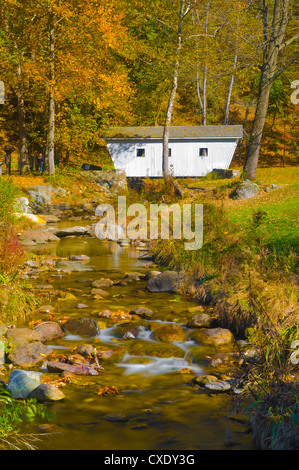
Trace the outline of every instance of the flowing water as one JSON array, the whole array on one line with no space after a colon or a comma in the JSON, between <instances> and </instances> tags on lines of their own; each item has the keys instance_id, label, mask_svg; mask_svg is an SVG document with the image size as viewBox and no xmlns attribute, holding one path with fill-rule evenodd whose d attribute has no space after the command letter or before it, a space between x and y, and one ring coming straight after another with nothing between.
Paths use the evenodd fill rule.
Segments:
<instances>
[{"instance_id":1,"label":"flowing water","mask_svg":"<svg viewBox=\"0 0 299 470\"><path fill-rule=\"evenodd\" d=\"M55 308L56 321L64 317L76 318L89 317L101 321L98 313L106 309L128 311L141 306L150 308L154 313L150 320L141 321L141 330L137 339L117 339L113 325L103 329L97 337L84 337L68 334L64 338L51 343L54 353L69 353L79 344L92 343L95 347L99 342L112 346L120 345L126 349L126 354L120 362L105 364L103 373L98 376L77 376L74 382L62 388L65 400L48 405L55 416L56 432L41 440L37 448L45 450L173 450L217 450L226 449L227 437L229 432L230 451L252 449L251 439L241 423L227 419L230 412L230 400L225 394L208 394L191 385L192 378L207 372L203 365L203 359L211 351L188 340L171 345L155 341L151 338L151 326L157 322L173 322L185 325L187 309L195 305L192 300L183 298L171 293L150 293L145 290L145 280L131 281L124 285L115 285L104 289L110 294L100 300L90 297L91 281L103 278L114 280L123 280L125 273L134 272L145 273L153 268L145 261L139 259L140 253L131 247L121 247L117 242L103 241L89 237L68 237L55 244L49 244L39 250L49 255L67 258L71 255L87 255L91 259L85 264L93 266L93 271L68 274L45 273L36 280L36 284L49 283L58 291L70 292L77 298L60 302L56 297L42 298L42 304L51 303ZM114 385L120 393L112 396L98 395L99 389ZM59 378L59 374L50 374L44 366L43 372L54 380ZM88 306L82 309L75 308L79 302ZM72 225L83 225L81 221Z\"/></svg>"}]
</instances>

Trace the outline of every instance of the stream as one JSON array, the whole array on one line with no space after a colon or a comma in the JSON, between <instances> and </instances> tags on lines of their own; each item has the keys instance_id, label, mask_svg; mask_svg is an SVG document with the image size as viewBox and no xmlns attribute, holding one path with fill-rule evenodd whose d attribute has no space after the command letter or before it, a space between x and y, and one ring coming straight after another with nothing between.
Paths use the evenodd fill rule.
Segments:
<instances>
[{"instance_id":1,"label":"stream","mask_svg":"<svg viewBox=\"0 0 299 470\"><path fill-rule=\"evenodd\" d=\"M91 317L101 324L100 312L107 309L115 311L121 310L127 312L138 307L146 307L154 312L151 318L139 321L140 331L137 339L123 339L116 336L116 326L101 327L100 334L95 337L82 337L67 333L64 338L51 342L50 347L58 354L71 352L77 345L90 343L96 346L99 342L109 346L122 346L127 351L120 362L105 363L103 372L98 376L77 376L74 382L63 387L64 400L50 403L48 407L55 416L55 432L44 436L37 444L39 450L153 450L227 450L227 436L229 432L229 450L253 450L251 435L244 432L244 425L236 420L227 419L230 414L230 397L225 394L204 393L190 383L192 378L209 372L205 370L203 360L209 352L215 352L206 347L200 346L187 337L186 341L166 344L152 339L151 334L152 326L157 323L172 322L185 326L187 309L196 305L193 301L171 293L151 293L145 290L146 281L140 280L103 288L109 295L94 299L90 294L92 281L104 278L114 281L123 280L126 273L136 272L144 274L153 269L161 269L140 258L141 252L130 246L122 246L118 243L85 236L63 238L58 242L40 246L35 251L47 256L67 258L72 255L87 255L90 259L85 263L93 267L92 271L67 274L48 272L43 273L34 281L37 285L50 283L56 291L70 292L76 297L70 300L59 301L55 296L43 297L41 301L44 305L51 304L54 308L55 320L65 317L74 318ZM100 388L115 386L119 394L105 396L98 393ZM58 226L83 225L82 221L71 222L63 221ZM56 380L60 375L51 373L43 366L42 372ZM85 308L77 308L78 303L85 304Z\"/></svg>"}]
</instances>

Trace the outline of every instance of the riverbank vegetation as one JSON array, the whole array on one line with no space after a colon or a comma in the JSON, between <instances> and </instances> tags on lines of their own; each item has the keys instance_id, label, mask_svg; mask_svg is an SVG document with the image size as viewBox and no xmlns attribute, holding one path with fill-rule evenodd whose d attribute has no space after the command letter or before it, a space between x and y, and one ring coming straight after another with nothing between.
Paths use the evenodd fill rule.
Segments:
<instances>
[{"instance_id":1,"label":"riverbank vegetation","mask_svg":"<svg viewBox=\"0 0 299 470\"><path fill-rule=\"evenodd\" d=\"M114 168L101 136L102 128L116 125L149 126L164 125L173 85L177 81L171 119L172 125L199 125L238 124L244 127L244 137L239 144L231 167L240 170L241 178L221 179L211 173L204 178L178 180L181 195L170 194L163 181L146 179L141 189L126 191L127 203L178 203L203 204L204 228L204 244L200 250L186 251L182 240L158 240L150 244L152 252L160 266L185 273L180 292L212 306L222 325L232 330L236 337L249 342L259 360L248 363L246 400L239 402L254 424L256 445L270 449L284 447L286 438L293 442L298 428L298 363L290 360L293 344L299 338L296 282L298 273L298 139L296 133L298 122L298 108L291 99L293 82L297 79L295 30L298 26L298 16L291 2L265 1L262 10L256 1L194 2L186 12L183 29L177 36L177 15L184 2L174 2L170 11L168 1L152 2L152 11L147 2L105 0L101 2L41 1L13 2L6 0L0 6L0 79L5 83L5 103L0 105L0 147L10 143L16 150L12 154L12 176L0 176L0 297L1 321L17 322L29 318L37 303L30 284L19 275L27 255L17 236L30 222L16 216L15 198L27 195L27 187L36 184L52 184L67 190L63 201L70 204L88 203L96 198L107 201L107 194L78 174L83 163L93 163L107 169ZM258 195L245 201L233 201L229 195L244 176L242 172L248 153L252 131L257 124L259 128L259 164L255 179L259 189ZM271 77L265 76L277 23L270 15L283 7L290 11L289 22L283 33L284 42L277 45L279 60L272 66ZM36 157L40 152L45 156L45 170L42 175L37 168L29 169L31 156ZM262 100L262 84L266 79L268 96ZM6 397L0 397L1 404L8 403Z\"/></svg>"},{"instance_id":2,"label":"riverbank vegetation","mask_svg":"<svg viewBox=\"0 0 299 470\"><path fill-rule=\"evenodd\" d=\"M186 182L183 203L203 204L204 241L201 250L185 251L183 240L157 240L151 244L156 261L170 269L184 272L184 280L181 285L181 293L194 296L200 303L212 305L222 327L232 330L236 337L248 341L259 356L259 361L248 364L247 389L246 397L241 406L248 406L248 414L252 419L255 443L262 448L284 448L287 440L296 446L298 423L298 362L291 361L292 345L299 337L298 296L297 284L298 266L298 234L297 225L299 188L297 168L259 170L258 175L261 190L259 195L251 200L243 201L233 201L228 197L237 181L203 178L195 184L198 190L191 196ZM163 182L147 182L141 198L155 203L162 202L174 202L163 189ZM279 183L279 189L268 190L270 185Z\"/></svg>"}]
</instances>

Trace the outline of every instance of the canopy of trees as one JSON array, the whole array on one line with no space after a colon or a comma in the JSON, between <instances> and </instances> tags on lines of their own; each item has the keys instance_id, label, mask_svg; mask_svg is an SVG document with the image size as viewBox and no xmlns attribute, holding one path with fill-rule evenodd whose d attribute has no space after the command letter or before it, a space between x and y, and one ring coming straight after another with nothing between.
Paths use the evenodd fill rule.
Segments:
<instances>
[{"instance_id":1,"label":"canopy of trees","mask_svg":"<svg viewBox=\"0 0 299 470\"><path fill-rule=\"evenodd\" d=\"M168 125L244 124L245 138L241 148L245 172L249 178L254 178L261 151L269 157L273 148L269 148L265 135L276 128L276 141L287 141L284 146L276 145L272 163L285 163L287 156L296 154L296 138L293 131L297 117L295 108L291 101L291 83L296 80L298 15L292 0L86 0L2 0L0 7L0 79L5 85L5 103L0 106L0 119L1 125L0 146L9 143L18 147L21 173L28 171L28 155L44 153L47 171L53 175L56 162L71 163L76 166L87 160L100 164L101 130L104 126L123 125L165 125L165 172L167 172L167 129Z\"/></svg>"}]
</instances>

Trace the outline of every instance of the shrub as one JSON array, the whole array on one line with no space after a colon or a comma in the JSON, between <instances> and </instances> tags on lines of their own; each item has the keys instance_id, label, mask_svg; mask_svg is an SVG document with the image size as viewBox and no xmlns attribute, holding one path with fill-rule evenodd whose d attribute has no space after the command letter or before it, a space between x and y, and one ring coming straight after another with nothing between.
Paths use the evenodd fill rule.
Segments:
<instances>
[{"instance_id":1,"label":"shrub","mask_svg":"<svg viewBox=\"0 0 299 470\"><path fill-rule=\"evenodd\" d=\"M22 265L24 258L25 253L23 246L20 241L16 233L14 228L9 226L4 228L4 229L0 235L0 272L4 274L8 274L16 272Z\"/></svg>"}]
</instances>

